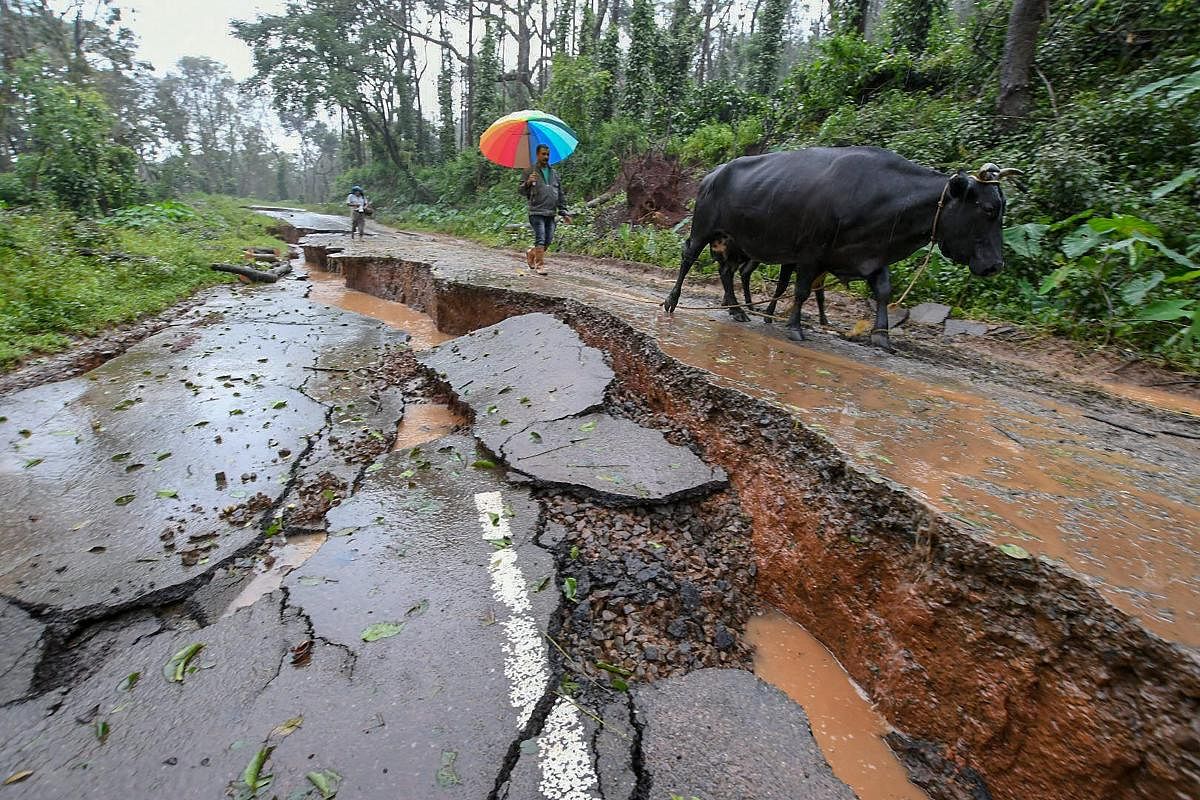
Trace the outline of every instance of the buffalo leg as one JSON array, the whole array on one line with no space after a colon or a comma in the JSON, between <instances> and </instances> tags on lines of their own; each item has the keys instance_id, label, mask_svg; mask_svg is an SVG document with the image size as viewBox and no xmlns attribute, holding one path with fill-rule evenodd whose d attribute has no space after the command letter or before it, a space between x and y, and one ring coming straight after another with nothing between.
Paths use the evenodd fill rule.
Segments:
<instances>
[{"instance_id":1,"label":"buffalo leg","mask_svg":"<svg viewBox=\"0 0 1200 800\"><path fill-rule=\"evenodd\" d=\"M680 269L674 286L662 305L668 314L673 314L677 306L681 293L684 281L689 271L706 244L704 240L691 236L684 244Z\"/></svg>"},{"instance_id":2,"label":"buffalo leg","mask_svg":"<svg viewBox=\"0 0 1200 800\"><path fill-rule=\"evenodd\" d=\"M783 264L780 268L780 272L774 293L771 300L764 313L764 324L771 324L775 315L777 303L786 290L796 269L795 264Z\"/></svg>"},{"instance_id":3,"label":"buffalo leg","mask_svg":"<svg viewBox=\"0 0 1200 800\"><path fill-rule=\"evenodd\" d=\"M889 333L888 305L891 294L890 276L888 268L885 266L878 271L871 274L867 279L876 305L874 328L871 333L871 340L872 344L890 352L895 352L890 342Z\"/></svg>"},{"instance_id":4,"label":"buffalo leg","mask_svg":"<svg viewBox=\"0 0 1200 800\"><path fill-rule=\"evenodd\" d=\"M820 273L819 268L805 267L800 267L795 270L795 294L794 305L787 325L789 338L795 341L803 341L805 338L802 327L802 308L803 304L811 292L814 280Z\"/></svg>"},{"instance_id":5,"label":"buffalo leg","mask_svg":"<svg viewBox=\"0 0 1200 800\"><path fill-rule=\"evenodd\" d=\"M830 325L829 321L826 315L825 300L825 291L824 293L823 283L815 291L815 295L819 313L819 322L821 326L826 327Z\"/></svg>"},{"instance_id":6,"label":"buffalo leg","mask_svg":"<svg viewBox=\"0 0 1200 800\"><path fill-rule=\"evenodd\" d=\"M736 321L745 322L750 319L744 309L738 306L734 295L733 278L734 267L733 258L726 253L720 256L720 267L719 274L724 292L722 304L727 307L730 314Z\"/></svg>"},{"instance_id":7,"label":"buffalo leg","mask_svg":"<svg viewBox=\"0 0 1200 800\"><path fill-rule=\"evenodd\" d=\"M742 263L740 270L740 275L744 298L745 310L748 312L752 307L753 302L750 290L750 278L759 265L757 261L749 259Z\"/></svg>"}]
</instances>

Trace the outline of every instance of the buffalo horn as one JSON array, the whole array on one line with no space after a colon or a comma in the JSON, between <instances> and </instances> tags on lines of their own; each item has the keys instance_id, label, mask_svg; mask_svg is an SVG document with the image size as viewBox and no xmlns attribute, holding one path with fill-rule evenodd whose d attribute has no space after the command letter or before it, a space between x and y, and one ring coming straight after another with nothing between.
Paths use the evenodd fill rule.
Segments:
<instances>
[{"instance_id":1,"label":"buffalo horn","mask_svg":"<svg viewBox=\"0 0 1200 800\"><path fill-rule=\"evenodd\" d=\"M989 162L980 167L975 176L977 180L984 181L993 181L997 180L997 175L1001 174L1001 169L998 165Z\"/></svg>"},{"instance_id":2,"label":"buffalo horn","mask_svg":"<svg viewBox=\"0 0 1200 800\"><path fill-rule=\"evenodd\" d=\"M1015 168L1004 168L999 171L999 178L1001 179L1009 177L1024 175L1024 172Z\"/></svg>"}]
</instances>

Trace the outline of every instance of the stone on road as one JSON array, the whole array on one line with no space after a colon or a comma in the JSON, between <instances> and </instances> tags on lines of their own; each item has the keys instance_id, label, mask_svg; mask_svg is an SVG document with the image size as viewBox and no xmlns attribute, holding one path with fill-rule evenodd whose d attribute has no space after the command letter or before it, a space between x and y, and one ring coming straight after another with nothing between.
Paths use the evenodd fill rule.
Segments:
<instances>
[{"instance_id":1,"label":"stone on road","mask_svg":"<svg viewBox=\"0 0 1200 800\"><path fill-rule=\"evenodd\" d=\"M0 706L26 696L29 691L33 680L34 672L41 657L44 627L23 610L0 599Z\"/></svg>"},{"instance_id":2,"label":"stone on road","mask_svg":"<svg viewBox=\"0 0 1200 800\"><path fill-rule=\"evenodd\" d=\"M475 411L474 432L492 452L502 455L513 469L531 478L536 485L578 489L611 503L665 502L718 489L725 485L725 472L707 465L688 449L667 443L661 433L603 413L586 413L602 404L613 375L601 351L586 345L572 329L551 315L536 313L518 316L447 342L417 358L444 378L458 397Z\"/></svg>"},{"instance_id":3,"label":"stone on road","mask_svg":"<svg viewBox=\"0 0 1200 800\"><path fill-rule=\"evenodd\" d=\"M419 361L443 377L452 389L475 413L474 433L491 451L499 453L505 441L529 425L580 414L599 407L614 376L599 350L586 347L571 328L551 315L538 313L518 316L454 339L418 356Z\"/></svg>"},{"instance_id":4,"label":"stone on road","mask_svg":"<svg viewBox=\"0 0 1200 800\"><path fill-rule=\"evenodd\" d=\"M668 798L674 795L715 800L797 800L853 800L855 794L835 776L813 738L805 712L782 692L744 671L709 668L637 688L634 693L642 736L644 768L649 775L651 798Z\"/></svg>"},{"instance_id":5,"label":"stone on road","mask_svg":"<svg viewBox=\"0 0 1200 800\"><path fill-rule=\"evenodd\" d=\"M603 413L598 413L532 425L510 439L502 446L505 459L513 469L531 477L536 484L565 488L584 488L601 500L616 504L637 504L651 502L669 502L714 491L726 486L726 476L721 468L707 465L689 449L667 443L662 433Z\"/></svg>"},{"instance_id":6,"label":"stone on road","mask_svg":"<svg viewBox=\"0 0 1200 800\"><path fill-rule=\"evenodd\" d=\"M951 306L937 303L920 303L910 310L909 318L913 323L923 325L941 325L946 321L951 312Z\"/></svg>"},{"instance_id":7,"label":"stone on road","mask_svg":"<svg viewBox=\"0 0 1200 800\"><path fill-rule=\"evenodd\" d=\"M988 330L988 326L986 323L966 320L948 319L944 323L943 336L950 337L958 335L978 336L982 336L986 334Z\"/></svg>"}]
</instances>

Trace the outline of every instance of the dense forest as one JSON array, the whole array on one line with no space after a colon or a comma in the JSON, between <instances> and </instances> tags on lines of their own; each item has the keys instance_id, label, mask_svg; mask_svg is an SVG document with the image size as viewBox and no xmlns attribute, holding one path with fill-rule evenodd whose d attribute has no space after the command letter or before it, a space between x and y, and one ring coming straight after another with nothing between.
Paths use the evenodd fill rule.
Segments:
<instances>
[{"instance_id":1,"label":"dense forest","mask_svg":"<svg viewBox=\"0 0 1200 800\"><path fill-rule=\"evenodd\" d=\"M41 0L0 0L0 198L11 216L37 207L99 220L117 209L204 192L313 204L333 201L353 183L363 183L389 219L506 243L524 216L512 174L479 156L477 138L491 121L510 110L534 107L559 115L577 131L582 144L562 169L573 204L585 211L560 239L566 249L675 266L694 182L709 168L737 156L818 144L883 146L936 169L975 168L986 161L1020 169L1026 176L1008 188L1008 270L995 280L976 281L940 258L919 280L912 297L942 300L971 314L1001 318L1158 358L1188 370L1200 365L1200 4L1181 0L837 0L810 5L778 0L295 0L281 14L232 22L233 31L253 52L255 75L240 86L218 61L187 57L160 75L136 59L136 39L122 24L119 1L49 5ZM269 132L277 125L301 144L286 153ZM913 264L897 266L895 283L907 282Z\"/></svg>"}]
</instances>

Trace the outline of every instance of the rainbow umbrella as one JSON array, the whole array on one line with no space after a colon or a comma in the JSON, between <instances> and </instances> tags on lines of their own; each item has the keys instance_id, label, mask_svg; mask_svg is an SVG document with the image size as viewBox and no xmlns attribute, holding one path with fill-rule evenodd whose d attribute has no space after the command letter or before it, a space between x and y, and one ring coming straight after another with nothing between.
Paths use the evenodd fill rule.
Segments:
<instances>
[{"instance_id":1,"label":"rainbow umbrella","mask_svg":"<svg viewBox=\"0 0 1200 800\"><path fill-rule=\"evenodd\" d=\"M485 157L501 166L521 168L529 167L536 163L536 150L539 145L549 146L551 165L568 158L578 145L577 136L565 122L550 114L535 110L523 110L508 114L495 122L481 135L480 150Z\"/></svg>"}]
</instances>

